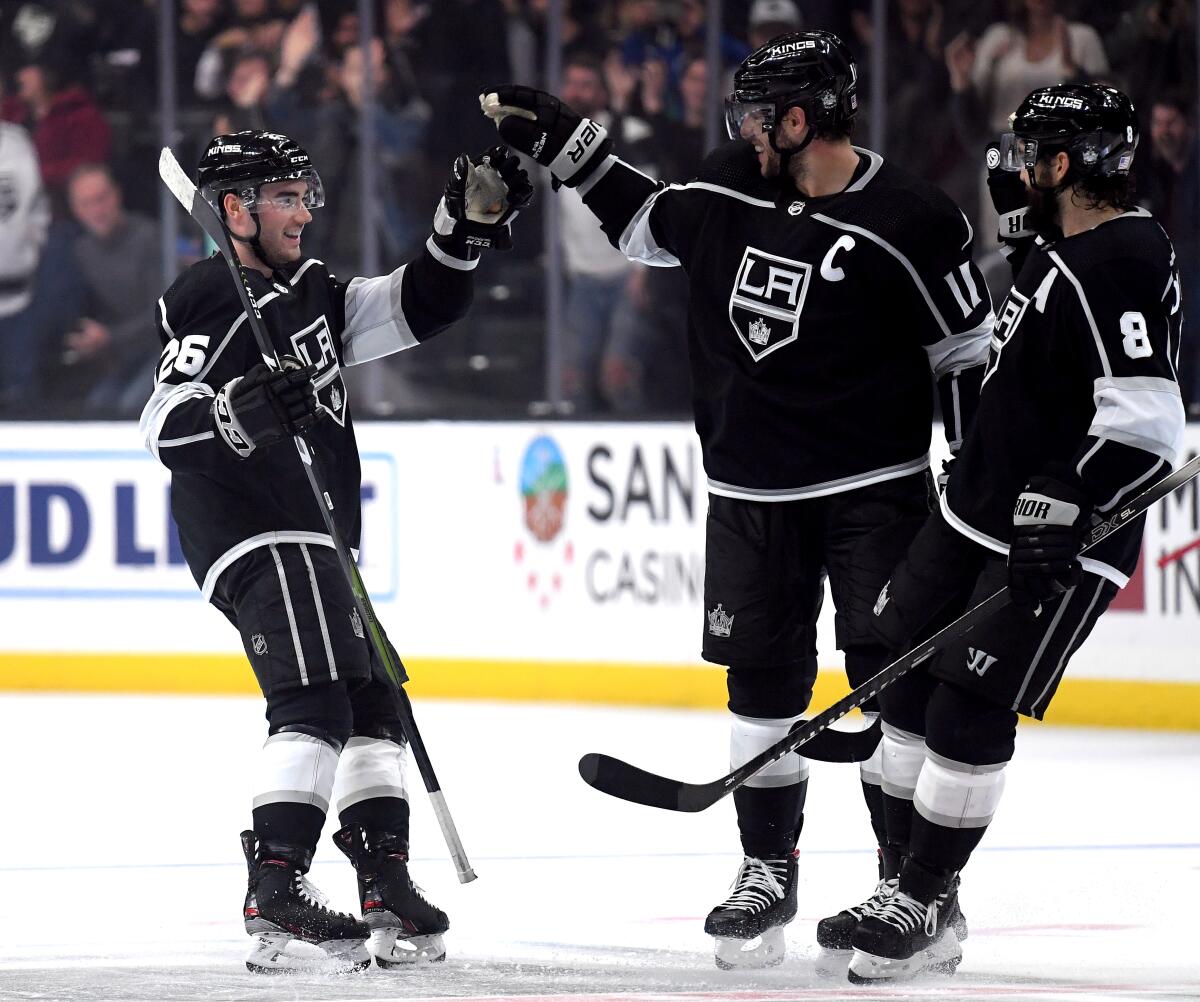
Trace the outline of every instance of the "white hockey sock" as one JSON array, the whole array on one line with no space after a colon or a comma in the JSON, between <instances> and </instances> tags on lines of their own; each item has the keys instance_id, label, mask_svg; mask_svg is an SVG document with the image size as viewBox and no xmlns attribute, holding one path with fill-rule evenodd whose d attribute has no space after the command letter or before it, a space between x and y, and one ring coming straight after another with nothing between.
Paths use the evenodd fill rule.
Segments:
<instances>
[{"instance_id":1,"label":"white hockey sock","mask_svg":"<svg viewBox=\"0 0 1200 1002\"><path fill-rule=\"evenodd\" d=\"M881 759L881 775L883 792L889 797L912 801L927 754L923 736L895 727L884 722L882 726L882 737L879 748Z\"/></svg>"},{"instance_id":2,"label":"white hockey sock","mask_svg":"<svg viewBox=\"0 0 1200 1002\"><path fill-rule=\"evenodd\" d=\"M405 779L406 746L390 740L368 737L354 736L349 739L342 754L337 774L337 791L336 802L339 813L356 804L372 798L391 797L408 801Z\"/></svg>"},{"instance_id":3,"label":"white hockey sock","mask_svg":"<svg viewBox=\"0 0 1200 1002\"><path fill-rule=\"evenodd\" d=\"M942 827L958 829L986 827L991 821L1003 791L1005 763L978 766L962 763L929 752L917 782L914 800L915 810L927 820Z\"/></svg>"},{"instance_id":4,"label":"white hockey sock","mask_svg":"<svg viewBox=\"0 0 1200 1002\"><path fill-rule=\"evenodd\" d=\"M730 739L730 769L735 769L787 736L792 726L804 717L799 715L786 718L754 718L733 714ZM744 783L747 788L771 788L791 785L806 781L809 775L809 762L797 753L788 753Z\"/></svg>"},{"instance_id":5,"label":"white hockey sock","mask_svg":"<svg viewBox=\"0 0 1200 1002\"><path fill-rule=\"evenodd\" d=\"M311 804L327 814L330 802L339 753L333 746L312 735L298 732L285 731L268 736L258 761L253 807L257 809L276 803Z\"/></svg>"},{"instance_id":6,"label":"white hockey sock","mask_svg":"<svg viewBox=\"0 0 1200 1002\"><path fill-rule=\"evenodd\" d=\"M863 784L878 786L882 784L883 741L882 737L870 757L860 763L860 779ZM867 727L870 727L878 716L878 713L863 712Z\"/></svg>"}]
</instances>

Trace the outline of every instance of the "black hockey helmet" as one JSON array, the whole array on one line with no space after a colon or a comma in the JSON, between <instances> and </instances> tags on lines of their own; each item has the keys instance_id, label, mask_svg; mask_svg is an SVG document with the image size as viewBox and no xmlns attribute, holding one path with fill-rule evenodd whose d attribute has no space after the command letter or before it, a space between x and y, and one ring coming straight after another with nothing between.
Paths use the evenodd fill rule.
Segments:
<instances>
[{"instance_id":1,"label":"black hockey helmet","mask_svg":"<svg viewBox=\"0 0 1200 1002\"><path fill-rule=\"evenodd\" d=\"M295 179L306 181L308 187L303 199L306 208L317 208L324 204L324 190L319 176L307 152L295 141L282 134L255 130L215 136L203 154L198 169L198 186L204 198L223 215L222 197L229 192L237 194L251 213L260 202L259 190L263 184Z\"/></svg>"},{"instance_id":2,"label":"black hockey helmet","mask_svg":"<svg viewBox=\"0 0 1200 1002\"><path fill-rule=\"evenodd\" d=\"M1072 184L1081 178L1099 176L1127 176L1130 172L1139 138L1139 129L1133 104L1127 95L1113 87L1097 84L1063 84L1036 89L1025 98L1012 118L1012 131L1001 138L1000 166L1009 171L1027 170L1031 179L1037 159L1063 151L1070 157L1070 169L1063 183Z\"/></svg>"},{"instance_id":3,"label":"black hockey helmet","mask_svg":"<svg viewBox=\"0 0 1200 1002\"><path fill-rule=\"evenodd\" d=\"M810 124L809 133L801 148L809 142L817 130L837 127L851 122L857 111L857 69L851 52L838 36L828 31L814 30L794 32L782 35L756 50L744 59L734 76L734 91L726 98L726 128L731 139L741 138L743 125L749 117L761 121L761 130L768 135L775 150L775 127L790 107L801 106Z\"/></svg>"}]
</instances>

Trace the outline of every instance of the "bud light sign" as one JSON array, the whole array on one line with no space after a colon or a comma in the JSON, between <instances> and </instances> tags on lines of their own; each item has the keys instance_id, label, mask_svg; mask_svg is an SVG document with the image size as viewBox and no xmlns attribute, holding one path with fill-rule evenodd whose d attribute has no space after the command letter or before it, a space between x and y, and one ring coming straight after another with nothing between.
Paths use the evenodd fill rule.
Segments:
<instances>
[{"instance_id":1,"label":"bud light sign","mask_svg":"<svg viewBox=\"0 0 1200 1002\"><path fill-rule=\"evenodd\" d=\"M170 514L170 473L146 451L135 448L123 449L87 448L100 429L79 429L70 437L55 427L45 437L56 445L74 440L76 446L0 450L0 597L124 598L200 600L200 592L185 561L175 523ZM380 512L380 499L394 505L394 464L390 456L364 456L363 513L363 545L375 544L362 568L370 588L395 592L394 512ZM137 444L136 432L131 428L119 439ZM108 425L107 444L116 438Z\"/></svg>"}]
</instances>

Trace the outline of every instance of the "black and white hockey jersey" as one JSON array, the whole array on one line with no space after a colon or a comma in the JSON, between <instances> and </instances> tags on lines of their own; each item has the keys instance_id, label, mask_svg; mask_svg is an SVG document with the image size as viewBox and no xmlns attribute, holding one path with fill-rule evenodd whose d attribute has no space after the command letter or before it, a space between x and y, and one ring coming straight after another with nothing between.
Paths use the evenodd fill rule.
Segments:
<instances>
[{"instance_id":1,"label":"black and white hockey jersey","mask_svg":"<svg viewBox=\"0 0 1200 1002\"><path fill-rule=\"evenodd\" d=\"M689 344L695 419L711 492L760 501L785 501L831 494L927 469L933 410L931 369L942 388L948 438L956 449L978 388L993 319L987 286L971 261L972 231L965 217L942 192L862 149L852 182L840 193L814 198L800 194L790 180L763 180L751 145L735 141L713 152L693 182L662 187L611 155L579 189L611 240L630 258L654 266L683 266L689 277Z\"/></svg>"},{"instance_id":2,"label":"black and white hockey jersey","mask_svg":"<svg viewBox=\"0 0 1200 1002\"><path fill-rule=\"evenodd\" d=\"M1176 376L1183 314L1179 275L1170 239L1147 211L1139 209L1126 212L1084 232L1033 248L998 314L978 409L941 502L946 520L965 535L993 551L1007 553L1016 498L1034 475L1077 476L1099 513L1108 512L1175 466L1181 452L1185 417ZM1123 587L1136 564L1141 531L1111 535L1081 560L1083 566Z\"/></svg>"},{"instance_id":3,"label":"black and white hockey jersey","mask_svg":"<svg viewBox=\"0 0 1200 1002\"><path fill-rule=\"evenodd\" d=\"M172 471L171 505L184 555L206 599L210 597L220 574L237 558L257 547L279 542L332 545L295 447L288 441L254 451L243 460L215 432L212 412L216 391L263 360L226 261L217 254L188 268L157 302L156 319L163 345L153 393L141 416L141 432L148 449ZM302 259L271 277L246 269L275 350L316 367L317 400L326 414L307 435L332 502L335 524L347 546L357 548L360 531L360 464L342 369L414 346L463 317L472 299L472 270L478 262L449 257L434 246L390 275L339 282L317 259Z\"/></svg>"}]
</instances>

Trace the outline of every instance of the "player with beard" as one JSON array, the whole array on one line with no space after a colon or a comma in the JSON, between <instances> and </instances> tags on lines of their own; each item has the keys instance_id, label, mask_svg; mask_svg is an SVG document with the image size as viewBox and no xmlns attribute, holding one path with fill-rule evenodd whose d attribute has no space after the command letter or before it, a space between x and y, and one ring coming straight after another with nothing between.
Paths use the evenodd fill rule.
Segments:
<instances>
[{"instance_id":1,"label":"player with beard","mask_svg":"<svg viewBox=\"0 0 1200 1002\"><path fill-rule=\"evenodd\" d=\"M951 924L960 872L988 827L999 801L1020 715L1042 719L1071 657L1135 568L1141 544L1141 523L1077 556L1095 517L1104 518L1130 497L1170 472L1181 454L1184 416L1176 374L1183 311L1179 276L1171 243L1159 224L1128 197L1138 133L1133 106L1121 91L1098 85L1058 85L1031 92L1015 113L1012 132L988 151L989 182L1017 279L997 318L979 406L940 502L875 603L872 626L890 648L901 651L941 608L974 606L1006 584L1014 603L881 693L888 839L908 846L896 891L874 915L864 918L853 933L852 982L905 978L929 969L954 970L963 954ZM888 782L893 763L912 751L922 759L914 790L902 798Z\"/></svg>"},{"instance_id":2,"label":"player with beard","mask_svg":"<svg viewBox=\"0 0 1200 1002\"><path fill-rule=\"evenodd\" d=\"M359 458L342 370L417 345L447 328L468 311L481 249L510 247L509 222L533 197L528 177L508 150L496 146L476 163L464 155L456 159L423 253L389 275L340 280L300 249L303 231L325 200L320 175L301 146L281 134L251 131L214 137L199 164L198 188L225 223L281 367L260 351L227 264L218 253L186 269L157 302L156 324L163 346L152 395L142 414L141 431L149 450L172 472L171 504L184 556L204 596L235 625L266 702L268 735L257 762L251 828L241 838L249 873L243 916L254 943L246 963L251 971L267 973L310 967L314 951L288 950L291 940L319 945L323 967L397 966L443 959L447 916L424 897L408 872L409 809L404 774L406 747L395 688L384 681L320 510L292 440L300 430L315 456L337 531L350 549L358 547L361 516ZM332 838L356 868L363 919L332 910L306 876L333 797L336 774L340 828ZM215 736L180 733L178 741L201 745Z\"/></svg>"},{"instance_id":3,"label":"player with beard","mask_svg":"<svg viewBox=\"0 0 1200 1002\"><path fill-rule=\"evenodd\" d=\"M855 63L845 44L827 31L786 34L752 53L739 67L726 108L730 142L711 152L690 184L659 184L614 156L604 129L540 90L508 85L480 98L506 142L549 168L556 180L577 190L611 241L634 262L684 269L689 280L689 345L694 413L708 482L703 658L727 668L733 766L739 765L785 735L809 705L816 672L816 623L827 575L836 609L835 631L854 685L880 669L885 650L866 625L877 591L929 512L929 448L934 399L929 372L938 380L948 442L956 449L974 406L993 319L988 290L971 261L972 229L944 193L850 142L857 105ZM733 794L744 856L729 894L705 920L721 967L778 964L784 956L783 926L796 915L797 854L809 769L803 757L791 753ZM885 896L899 869L899 855L886 842L877 755L860 772L880 852L880 884L867 903L821 921L819 943L845 950L856 922Z\"/></svg>"}]
</instances>

